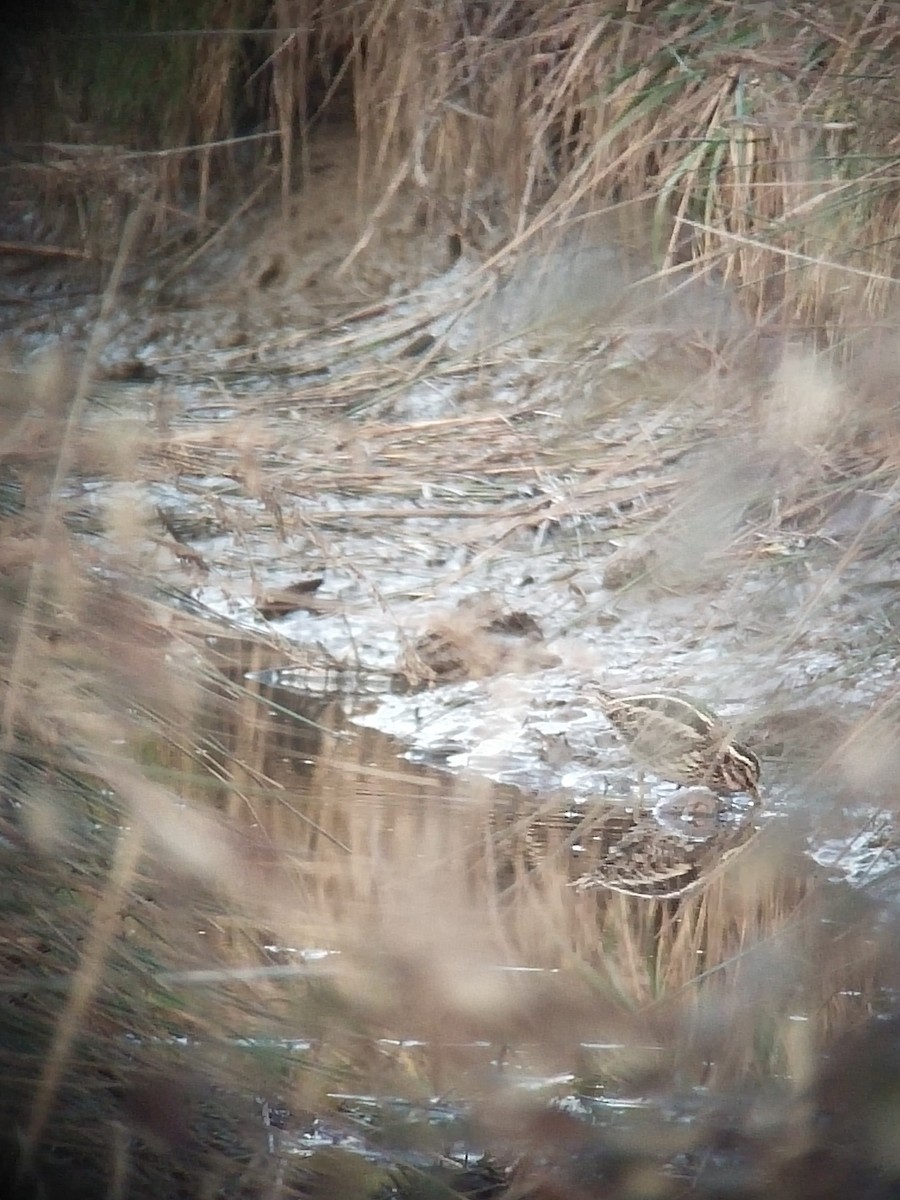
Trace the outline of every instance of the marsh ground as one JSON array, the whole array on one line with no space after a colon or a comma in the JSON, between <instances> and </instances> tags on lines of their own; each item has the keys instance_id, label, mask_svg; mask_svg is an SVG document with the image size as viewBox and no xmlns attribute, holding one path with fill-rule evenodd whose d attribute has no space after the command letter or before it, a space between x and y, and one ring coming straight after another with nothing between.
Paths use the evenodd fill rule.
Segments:
<instances>
[{"instance_id":1,"label":"marsh ground","mask_svg":"<svg viewBox=\"0 0 900 1200\"><path fill-rule=\"evenodd\" d=\"M86 1142L114 1151L121 1171L152 1171L133 1147L200 1155L207 1176L236 1191L302 1150L297 1189L313 1194L390 1195L389 1187L462 1187L459 1164L487 1153L502 1164L492 1185L555 1195L634 1195L647 1177L662 1196L689 1185L709 1195L814 1194L790 1183L818 1146L808 1091L825 1045L893 1001L896 658L896 334L867 331L845 364L778 327L754 324L724 281L652 271L640 212L611 210L534 244L514 269L492 272L490 252L423 221L413 195L380 224L355 211L356 143L348 125L324 129L289 214L256 209L195 256L126 266L112 306L80 267L7 259L5 372L10 579L21 584L6 710L39 746L68 747L59 762L12 744L6 869L17 916L6 939L17 1007L36 1017L45 1063L23 1120L27 1140L48 1136L59 1160L78 1162L77 1130L98 1117ZM679 902L573 887L603 821L636 805L634 768L619 742L581 697L591 677L618 689L676 687L710 702L765 758L765 804L749 851ZM51 1115L104 1038L120 1049L125 1095L98 1082L67 1119ZM196 1124L221 1093L243 1097L220 1159ZM645 806L665 814L671 790L650 780ZM838 1139L849 1163L866 1137L855 1130Z\"/></svg>"}]
</instances>

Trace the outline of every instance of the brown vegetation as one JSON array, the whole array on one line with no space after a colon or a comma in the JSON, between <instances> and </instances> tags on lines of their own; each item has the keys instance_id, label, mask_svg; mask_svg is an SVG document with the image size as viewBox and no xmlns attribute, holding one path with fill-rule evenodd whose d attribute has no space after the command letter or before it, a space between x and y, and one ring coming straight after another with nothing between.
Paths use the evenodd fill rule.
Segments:
<instances>
[{"instance_id":1,"label":"brown vegetation","mask_svg":"<svg viewBox=\"0 0 900 1200\"><path fill-rule=\"evenodd\" d=\"M2 744L2 1161L23 1195L599 1196L882 1197L897 1186L895 1020L865 1024L893 1007L898 961L891 875L859 889L828 882L805 852L832 820L882 822L888 855L896 816L895 569L899 449L895 239L898 210L895 82L900 23L889 5L747 7L730 3L291 3L116 6L122 29L56 24L22 44L3 116L16 155L8 187L42 265L90 292L72 345L20 362L29 335L69 329L60 309L30 302L6 342L0 397ZM361 611L376 610L400 646L391 674L414 686L542 672L558 661L589 670L606 650L570 650L620 612L675 597L696 601L682 628L701 644L721 623L738 625L759 719L747 732L780 782L774 823L690 895L661 901L573 887L573 846L589 843L593 818L561 819L561 798L526 796L473 775L425 773L345 713L373 684L351 653ZM557 589L572 605L552 647L520 603L414 608L484 566L533 565L553 550L570 568ZM159 353L150 379L99 381L108 331L120 310L155 331L204 305L239 314L208 351ZM266 620L242 635L196 603L198 581L233 577L246 567L245 602ZM346 619L348 657L279 635L276 623L293 604ZM826 680L815 694L789 666L807 646L834 653L852 709ZM288 664L307 687L302 705L260 680ZM301 278L308 321L300 329L273 325ZM336 569L358 588L349 600L304 596ZM196 504L172 511L150 491L176 481ZM447 1149L459 1141L486 1151L478 1170L462 1170ZM416 389L450 396L448 407L423 418ZM340 143L357 156L329 176L322 155ZM416 596L385 580L423 563ZM262 563L289 565L291 583L269 588ZM17 264L30 247L21 230L4 245ZM612 1097L654 1101L632 1111L603 1106Z\"/></svg>"}]
</instances>

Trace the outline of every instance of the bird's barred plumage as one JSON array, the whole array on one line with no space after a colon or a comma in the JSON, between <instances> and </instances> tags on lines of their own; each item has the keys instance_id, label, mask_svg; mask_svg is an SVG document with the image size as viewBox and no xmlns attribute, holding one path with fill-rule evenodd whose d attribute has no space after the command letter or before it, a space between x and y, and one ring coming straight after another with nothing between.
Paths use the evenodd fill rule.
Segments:
<instances>
[{"instance_id":1,"label":"bird's barred plumage","mask_svg":"<svg viewBox=\"0 0 900 1200\"><path fill-rule=\"evenodd\" d=\"M729 729L712 711L690 698L674 692L652 691L627 695L617 695L592 684L588 693L623 737L636 761L654 773L671 781L692 786L704 785L717 792L746 792L758 800L758 787L761 770L759 760L751 750L733 738Z\"/></svg>"}]
</instances>

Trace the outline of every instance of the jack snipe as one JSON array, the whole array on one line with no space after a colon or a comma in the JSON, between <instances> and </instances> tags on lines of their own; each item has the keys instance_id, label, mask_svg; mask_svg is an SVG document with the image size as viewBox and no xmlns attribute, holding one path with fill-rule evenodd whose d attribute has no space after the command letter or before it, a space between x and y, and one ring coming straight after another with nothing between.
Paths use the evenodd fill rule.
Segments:
<instances>
[{"instance_id":1,"label":"jack snipe","mask_svg":"<svg viewBox=\"0 0 900 1200\"><path fill-rule=\"evenodd\" d=\"M689 697L673 692L655 691L619 696L591 683L587 694L598 703L602 712L621 734L638 764L670 781L693 786L705 785L715 792L745 792L759 802L760 763L755 753L732 738L729 728L712 711Z\"/></svg>"}]
</instances>

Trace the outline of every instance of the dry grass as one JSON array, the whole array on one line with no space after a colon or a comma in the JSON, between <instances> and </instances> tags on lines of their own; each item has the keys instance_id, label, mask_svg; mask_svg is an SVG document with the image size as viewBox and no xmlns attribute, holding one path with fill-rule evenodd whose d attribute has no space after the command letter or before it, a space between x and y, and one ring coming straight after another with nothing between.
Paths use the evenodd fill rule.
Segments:
<instances>
[{"instance_id":1,"label":"dry grass","mask_svg":"<svg viewBox=\"0 0 900 1200\"><path fill-rule=\"evenodd\" d=\"M81 246L108 258L116 225L109 197L118 196L121 220L138 195L154 199L154 240L191 221L179 196L186 187L198 197L197 229L228 217L215 197L217 179L239 170L234 125L251 115L260 128L246 144L263 168L249 190L277 178L286 215L299 167L309 175L309 137L324 121L352 109L359 140L359 237L340 270L374 245L391 210L415 198L426 226L479 248L493 270L555 246L590 246L598 214L651 265L667 274L683 265L738 285L744 310L773 329L843 335L849 324L880 318L896 309L891 231L898 215L891 54L897 31L892 11L851 4L813 15L793 9L753 16L728 3L650 6L622 12L619 6L563 3L433 6L386 2L287 5L278 0L252 29L246 4L204 7L193 15L203 37L170 26L190 23L190 15L158 2L142 19L173 34L141 39L141 12L117 12L115 27L94 32L91 63L78 51L82 43L50 36L34 46L33 74L22 84L35 94L31 110L52 114L37 136L55 143L51 154L26 169L43 177L48 209L73 213ZM22 137L35 138L25 104L10 119ZM89 152L105 164L101 191L95 160L88 173L78 163ZM273 137L281 153L278 172L266 171ZM58 223L49 240L64 241L67 231Z\"/></svg>"},{"instance_id":2,"label":"dry grass","mask_svg":"<svg viewBox=\"0 0 900 1200\"><path fill-rule=\"evenodd\" d=\"M204 574L202 555L124 488L184 478L227 477L232 491L197 490L197 508L248 561L259 544L352 574L368 605L392 612L374 567L383 557L466 550L457 582L484 563L537 558L552 539L580 569L621 541L636 554L619 569L625 601L696 591L723 603L753 580L772 590L815 578L770 636L784 668L843 586L892 585L898 441L895 334L872 335L870 319L894 319L895 145L890 89L895 15L877 7L775 12L744 26L734 4L622 6L577 4L419 5L273 5L257 76L281 151L278 180L285 207L312 128L351 82L359 140L360 222L339 270L347 273L375 246L384 216L413 196L426 228L459 234L483 259L457 296L388 299L263 346L271 384L226 419L180 419L162 387L152 421L98 416L88 401L99 342L76 367L60 358L4 382L0 488L11 512L1 553L2 714L5 1015L0 1022L8 1138L2 1155L46 1194L80 1176L84 1193L377 1195L389 1172L319 1156L311 1165L269 1153L253 1093L358 1132L364 1121L339 1095L464 1100L482 1141L519 1168L513 1195L585 1196L570 1160L583 1156L616 1196L636 1195L633 1171L667 1197L678 1154L697 1194L726 1194L697 1164L729 1141L728 1097L742 1096L760 1175L734 1195L803 1195L804 1155L819 1148L815 1101L831 1087L819 1056L882 1003L897 974L892 916L822 882L808 861L800 818L766 836L693 895L665 904L572 887L572 831L555 810L463 776L428 775L397 759L394 746L347 724L334 689L300 716L247 674L291 659L320 682L335 665L323 652L260 636L246 640L162 600ZM758 347L676 335L658 369L609 370L594 343L570 342L557 365L538 344L540 383L505 408L490 396L521 364L523 323L535 345L552 321L526 303L514 332L486 319L576 263L594 236L598 209L627 243L613 290L638 293L607 321L608 345L626 336L688 270L728 279L767 330L813 332L820 341L785 350L775 371L761 371ZM159 146L160 177L121 177L121 215L152 193L112 253L114 222L66 151L41 167L48 204L64 198L78 218L77 250L109 263L106 318L141 230L160 243L189 159L167 154L198 138L197 222L218 221L216 174L225 169L236 42L197 38ZM799 811L808 812L833 780L841 803L896 811L896 696L889 682L873 716L841 727L800 725ZM681 1100L703 1085L714 1097L676 1146L661 1116L617 1138L548 1110L551 1096L619 1090ZM73 534L79 506L65 483L100 476L123 489L97 521L103 540ZM413 420L395 408L414 388L451 388L459 415ZM880 677L894 631L887 625L841 665L849 678ZM252 353L237 350L210 390L210 403L233 407ZM335 530L349 525L370 550L346 562ZM491 329L490 345L453 337L471 319ZM772 739L788 742L786 715L771 698ZM436 1139L421 1120L406 1137L430 1153ZM586 599L569 633L606 614ZM540 1077L539 1103L523 1103L519 1079ZM840 616L863 629L868 610L863 599ZM419 335L446 322L423 352ZM303 414L302 453L290 414Z\"/></svg>"},{"instance_id":3,"label":"dry grass","mask_svg":"<svg viewBox=\"0 0 900 1200\"><path fill-rule=\"evenodd\" d=\"M300 1111L327 1113L337 1092L402 1097L419 1104L437 1095L466 1097L483 1111L484 1133L507 1145L512 1121L523 1138L529 1121L514 1084L518 1075L578 1070L583 1090L601 1086L665 1093L674 1081L722 1089L784 1074L798 1088L814 1074L818 1047L861 1016L889 960L867 921L855 922L822 895L797 856L765 847L682 905L666 905L573 890L567 856L547 852L538 869L498 830L495 796L467 780L426 780L364 735L346 741L334 702L323 702L310 725L271 710L269 696L234 667L261 667L268 657L258 645L220 647L221 663L201 657L202 631L183 619L153 633L157 656L164 645L170 686L179 661L187 689L178 712L148 674L133 637L150 626L150 613L128 605L115 616L87 592L78 625L82 645L99 636L130 687L130 720L105 668L67 662L58 650L31 661L44 678L6 761L17 807L6 820L5 872L16 881L16 915L4 934L7 991L15 999L4 1034L18 1039L18 1087L6 1093L41 1177L51 1181L39 1144L80 1171L111 1149L102 1132L112 1117L140 1139L118 1147L128 1172L150 1171L155 1187L169 1187L167 1169L140 1144L167 1148L176 1164L228 1189L254 1138L252 1118L227 1098L249 1086ZM339 956L305 965L266 946L326 946ZM244 1166L259 1187L274 1164L257 1156ZM56 686L77 670L80 705ZM207 1129L227 1138L223 1157L210 1156ZM187 1056L165 1038L188 1033L197 1045ZM280 1040L311 1039L311 1050L291 1053ZM508 1056L508 1072L488 1070L487 1056ZM233 1039L257 1038L255 1050Z\"/></svg>"},{"instance_id":4,"label":"dry grass","mask_svg":"<svg viewBox=\"0 0 900 1200\"><path fill-rule=\"evenodd\" d=\"M673 1080L722 1087L783 1074L798 1086L813 1076L818 1047L859 1017L891 962L865 919L855 922L825 899L795 851L782 858L770 846L677 907L572 889L568 856L550 848L537 870L520 843L505 836L493 792L466 779L428 782L364 735L347 739L336 704L323 703L312 725L272 710L269 694L244 676L273 660L263 644L220 641L215 652L205 647L206 627L88 574L85 554L64 531L49 486L59 464L79 461L72 421L46 424L43 448L11 439L7 465L21 480L39 520L22 515L4 621L12 639L29 636L29 652L6 682L6 764L16 806L7 816L7 871L16 878L18 910L4 945L19 1039L27 1048L11 1103L40 1174L42 1142L79 1169L111 1149L100 1132L111 1115L222 1187L236 1187L234 1158L253 1137L243 1116L213 1104L212 1127L231 1128L231 1152L210 1162L198 1113L211 1104L210 1081L254 1080L264 1094L285 1096L293 1108L325 1112L335 1091L426 1098L442 1093L477 1098L486 1131L504 1145L530 1127L509 1079L524 1071L550 1075L577 1065L584 1084L665 1090ZM438 444L447 422L417 427L361 425L369 457L385 456L377 478L332 455L311 454L334 492L369 494L441 466ZM522 428L487 417L482 424L456 427L459 463L478 478L491 542L498 528L492 475L545 452L538 438L525 456ZM620 497L613 482L628 470L645 477L652 463L633 443L594 450L578 512L597 494ZM219 473L236 440L230 428L191 446L193 473ZM300 1032L314 1040L313 1054L240 1050L230 1035L276 1039ZM268 944L327 947L340 957L281 971ZM160 1161L117 1143L122 1170L168 1178ZM187 1031L200 1041L189 1067L157 1036ZM487 1073L479 1041L514 1057L514 1075ZM284 500L282 469L262 452L257 471ZM169 437L161 449L141 444L141 461L153 472L173 453ZM166 1117L177 1093L192 1133L184 1140ZM127 441L106 468L134 477ZM272 1162L252 1156L245 1169L258 1186ZM113 1088L85 1087L100 1060ZM501 528L515 528L526 516L504 512ZM51 396L46 379L35 379L35 397ZM122 1034L138 1034L141 1050L123 1046ZM56 402L66 407L65 375L60 375ZM615 1052L590 1050L597 1042L617 1042ZM509 968L542 968L532 977Z\"/></svg>"}]
</instances>

